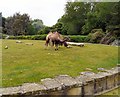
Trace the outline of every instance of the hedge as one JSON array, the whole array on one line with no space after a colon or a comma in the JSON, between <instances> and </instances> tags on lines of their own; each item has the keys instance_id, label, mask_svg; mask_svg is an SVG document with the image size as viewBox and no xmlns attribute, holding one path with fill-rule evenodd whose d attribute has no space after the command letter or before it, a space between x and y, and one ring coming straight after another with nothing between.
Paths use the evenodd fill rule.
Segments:
<instances>
[{"instance_id":1,"label":"hedge","mask_svg":"<svg viewBox=\"0 0 120 97\"><path fill-rule=\"evenodd\" d=\"M45 34L41 35L33 35L19 36L9 36L8 40L9 39L22 39L35 40L45 40L46 39L46 35L48 34ZM86 40L87 36L75 35L69 35L67 36L63 36L65 37L69 37L71 42L86 42ZM4 39L5 39L5 36L1 37Z\"/></svg>"},{"instance_id":2,"label":"hedge","mask_svg":"<svg viewBox=\"0 0 120 97\"><path fill-rule=\"evenodd\" d=\"M9 39L22 39L35 40L45 40L46 36L46 34L42 34L44 35L29 35L23 36L25 35L21 36L9 36L8 40ZM5 37L1 37L4 39L5 39Z\"/></svg>"},{"instance_id":3,"label":"hedge","mask_svg":"<svg viewBox=\"0 0 120 97\"><path fill-rule=\"evenodd\" d=\"M75 35L70 35L67 37L69 37L71 42L86 42L86 40L87 36Z\"/></svg>"}]
</instances>

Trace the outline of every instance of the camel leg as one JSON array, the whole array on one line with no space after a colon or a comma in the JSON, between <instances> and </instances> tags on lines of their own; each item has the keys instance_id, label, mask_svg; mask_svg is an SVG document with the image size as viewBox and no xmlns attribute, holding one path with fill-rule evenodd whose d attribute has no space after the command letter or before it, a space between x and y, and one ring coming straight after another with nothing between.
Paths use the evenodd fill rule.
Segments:
<instances>
[{"instance_id":1,"label":"camel leg","mask_svg":"<svg viewBox=\"0 0 120 97\"><path fill-rule=\"evenodd\" d=\"M58 50L58 44L55 44L55 51Z\"/></svg>"},{"instance_id":2,"label":"camel leg","mask_svg":"<svg viewBox=\"0 0 120 97\"><path fill-rule=\"evenodd\" d=\"M48 45L50 41L51 40L47 39L45 45L45 49L47 49Z\"/></svg>"},{"instance_id":3,"label":"camel leg","mask_svg":"<svg viewBox=\"0 0 120 97\"><path fill-rule=\"evenodd\" d=\"M48 45L47 41L45 44L45 49L47 49Z\"/></svg>"},{"instance_id":4,"label":"camel leg","mask_svg":"<svg viewBox=\"0 0 120 97\"><path fill-rule=\"evenodd\" d=\"M54 41L51 41L51 47L53 50L54 45Z\"/></svg>"}]
</instances>

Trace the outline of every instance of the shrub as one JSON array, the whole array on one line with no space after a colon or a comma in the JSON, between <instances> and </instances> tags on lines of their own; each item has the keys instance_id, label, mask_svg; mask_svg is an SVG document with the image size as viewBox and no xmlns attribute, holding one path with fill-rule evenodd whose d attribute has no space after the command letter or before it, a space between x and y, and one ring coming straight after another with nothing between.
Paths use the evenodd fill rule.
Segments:
<instances>
[{"instance_id":1,"label":"shrub","mask_svg":"<svg viewBox=\"0 0 120 97\"><path fill-rule=\"evenodd\" d=\"M5 38L5 34L4 36L1 32L0 35L0 39L4 39Z\"/></svg>"},{"instance_id":2,"label":"shrub","mask_svg":"<svg viewBox=\"0 0 120 97\"><path fill-rule=\"evenodd\" d=\"M74 35L70 35L70 37L69 35L70 41L75 42L85 42L87 36Z\"/></svg>"},{"instance_id":3,"label":"shrub","mask_svg":"<svg viewBox=\"0 0 120 97\"><path fill-rule=\"evenodd\" d=\"M9 36L8 40L9 39L16 39L16 37L14 36Z\"/></svg>"},{"instance_id":4,"label":"shrub","mask_svg":"<svg viewBox=\"0 0 120 97\"><path fill-rule=\"evenodd\" d=\"M90 42L92 35L92 33L89 33L85 40L85 42Z\"/></svg>"},{"instance_id":5,"label":"shrub","mask_svg":"<svg viewBox=\"0 0 120 97\"><path fill-rule=\"evenodd\" d=\"M45 40L46 38L46 34L42 34L44 35L36 35L32 36L32 38L30 39L35 40Z\"/></svg>"},{"instance_id":6,"label":"shrub","mask_svg":"<svg viewBox=\"0 0 120 97\"><path fill-rule=\"evenodd\" d=\"M99 31L98 31L94 33L90 33L88 36L88 38L89 42L94 43L100 43L100 41L105 34L103 32Z\"/></svg>"},{"instance_id":7,"label":"shrub","mask_svg":"<svg viewBox=\"0 0 120 97\"><path fill-rule=\"evenodd\" d=\"M100 32L104 32L103 31L102 29L94 29L90 32L93 33L94 33L98 31Z\"/></svg>"},{"instance_id":8,"label":"shrub","mask_svg":"<svg viewBox=\"0 0 120 97\"><path fill-rule=\"evenodd\" d=\"M42 34L44 35L31 35L23 36L25 35L21 36L9 36L9 39L22 39L35 40L45 40L46 36L46 34ZM5 38L5 37L4 36L4 38Z\"/></svg>"},{"instance_id":9,"label":"shrub","mask_svg":"<svg viewBox=\"0 0 120 97\"><path fill-rule=\"evenodd\" d=\"M34 35L20 36L10 36L9 39L22 39L35 40L45 40L47 35L48 34L44 34L40 35ZM71 38L70 39L70 41L75 42L85 42L87 37L87 36L73 35L68 35L67 37ZM67 36L65 36L65 37L66 37Z\"/></svg>"}]
</instances>

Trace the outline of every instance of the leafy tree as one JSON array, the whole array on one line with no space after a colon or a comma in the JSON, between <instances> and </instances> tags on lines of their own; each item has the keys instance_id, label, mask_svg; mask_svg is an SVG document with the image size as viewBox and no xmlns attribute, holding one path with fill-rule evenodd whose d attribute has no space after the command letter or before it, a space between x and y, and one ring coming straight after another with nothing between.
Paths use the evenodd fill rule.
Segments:
<instances>
[{"instance_id":1,"label":"leafy tree","mask_svg":"<svg viewBox=\"0 0 120 97\"><path fill-rule=\"evenodd\" d=\"M57 22L56 24L52 26L52 30L55 31L59 31L57 32L62 33L63 25L61 22Z\"/></svg>"},{"instance_id":2,"label":"leafy tree","mask_svg":"<svg viewBox=\"0 0 120 97\"><path fill-rule=\"evenodd\" d=\"M29 23L27 29L28 35L35 35L36 34L36 30L35 29L31 23Z\"/></svg>"},{"instance_id":3,"label":"leafy tree","mask_svg":"<svg viewBox=\"0 0 120 97\"><path fill-rule=\"evenodd\" d=\"M38 31L37 34L47 34L51 31L51 27L45 26L45 27Z\"/></svg>"},{"instance_id":4,"label":"leafy tree","mask_svg":"<svg viewBox=\"0 0 120 97\"><path fill-rule=\"evenodd\" d=\"M36 33L43 28L44 28L43 21L39 19L36 19L32 21L32 25L34 28L36 32Z\"/></svg>"},{"instance_id":5,"label":"leafy tree","mask_svg":"<svg viewBox=\"0 0 120 97\"><path fill-rule=\"evenodd\" d=\"M65 14L60 18L62 19L59 19L59 22L61 22L65 25L67 26L65 27L67 30L67 34L81 34L82 27L85 23L85 19L87 18L87 13L90 9L90 5L92 5L90 3L78 2L67 2L65 10Z\"/></svg>"},{"instance_id":6,"label":"leafy tree","mask_svg":"<svg viewBox=\"0 0 120 97\"><path fill-rule=\"evenodd\" d=\"M118 6L120 6L120 2L100 2L102 3L97 3L95 9L94 8L95 12L96 13L97 13L98 22L99 21L101 22L98 24L102 25L100 26L103 30L107 28L105 27L112 25L116 25L120 24L119 18L119 14L120 10L119 12L120 7Z\"/></svg>"},{"instance_id":7,"label":"leafy tree","mask_svg":"<svg viewBox=\"0 0 120 97\"><path fill-rule=\"evenodd\" d=\"M7 18L6 19L5 26L6 34L13 35L14 35L13 32L13 23L14 21L12 16Z\"/></svg>"},{"instance_id":8,"label":"leafy tree","mask_svg":"<svg viewBox=\"0 0 120 97\"><path fill-rule=\"evenodd\" d=\"M6 19L5 17L2 17L2 29L3 33L6 33L5 29L5 25Z\"/></svg>"},{"instance_id":9,"label":"leafy tree","mask_svg":"<svg viewBox=\"0 0 120 97\"><path fill-rule=\"evenodd\" d=\"M1 21L2 15L1 11L0 14L0 24L2 20Z\"/></svg>"},{"instance_id":10,"label":"leafy tree","mask_svg":"<svg viewBox=\"0 0 120 97\"><path fill-rule=\"evenodd\" d=\"M113 11L112 9L111 16L112 16L110 21L109 24L110 25L115 25L113 26L118 25L120 25L120 17L119 19L120 15L120 1L115 3L112 5Z\"/></svg>"},{"instance_id":11,"label":"leafy tree","mask_svg":"<svg viewBox=\"0 0 120 97\"><path fill-rule=\"evenodd\" d=\"M119 7L120 3L114 2L102 2L98 3L93 3L93 9L89 12L87 14L87 18L85 22L85 24L82 28L82 33L84 34L88 34L92 31L91 30L96 28L97 29L102 28L104 32L106 31L106 27L112 25L116 25L120 24L119 17L119 13L118 13L119 11L118 10L120 9Z\"/></svg>"},{"instance_id":12,"label":"leafy tree","mask_svg":"<svg viewBox=\"0 0 120 97\"><path fill-rule=\"evenodd\" d=\"M3 28L2 23L2 13L0 13L0 33L3 33L2 32L2 26ZM1 38L1 34L0 35Z\"/></svg>"},{"instance_id":13,"label":"leafy tree","mask_svg":"<svg viewBox=\"0 0 120 97\"><path fill-rule=\"evenodd\" d=\"M14 16L9 17L6 19L5 28L7 34L13 35L17 36L15 35L24 35L28 34L27 30L28 28L29 22L30 24L30 19L28 15L29 14L25 14L21 15L20 13L17 13L13 15Z\"/></svg>"},{"instance_id":14,"label":"leafy tree","mask_svg":"<svg viewBox=\"0 0 120 97\"><path fill-rule=\"evenodd\" d=\"M97 15L92 13L93 12L88 12L86 22L85 20L85 24L82 28L82 34L89 34L90 33L92 29L96 28L97 23L98 25Z\"/></svg>"}]
</instances>

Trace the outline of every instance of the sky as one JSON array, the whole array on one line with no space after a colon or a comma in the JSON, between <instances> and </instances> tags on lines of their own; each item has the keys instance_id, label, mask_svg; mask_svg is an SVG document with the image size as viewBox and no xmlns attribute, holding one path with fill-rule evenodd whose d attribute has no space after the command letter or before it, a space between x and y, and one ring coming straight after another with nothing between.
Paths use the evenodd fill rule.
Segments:
<instances>
[{"instance_id":1,"label":"sky","mask_svg":"<svg viewBox=\"0 0 120 97\"><path fill-rule=\"evenodd\" d=\"M55 24L60 17L61 19L61 17L65 12L65 5L67 1L72 1L72 2L75 0L0 0L0 12L2 12L3 17L6 17L11 16L17 12L21 12L19 13L22 14L26 13L31 17L29 18L36 19L41 19L43 21L44 25L49 26L51 26ZM81 1L85 1L83 2L88 1L120 1L118 0L79 0Z\"/></svg>"},{"instance_id":2,"label":"sky","mask_svg":"<svg viewBox=\"0 0 120 97\"><path fill-rule=\"evenodd\" d=\"M41 19L43 21L44 25L49 26L51 26L55 24L56 22L57 24L57 20L65 13L65 5L67 1L68 0L0 0L0 12L2 12L2 16L5 17L11 16L17 12L21 12L19 13L22 14L26 13L31 17L29 18L36 19Z\"/></svg>"}]
</instances>

